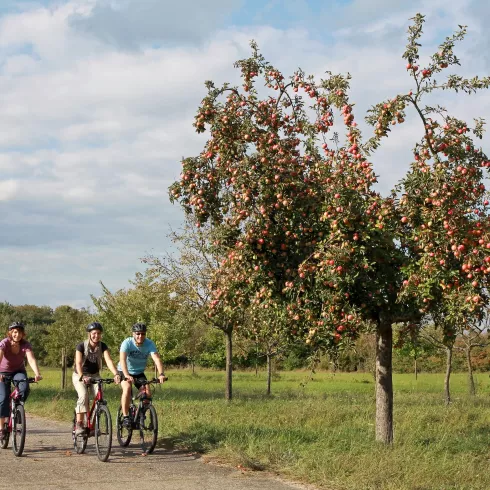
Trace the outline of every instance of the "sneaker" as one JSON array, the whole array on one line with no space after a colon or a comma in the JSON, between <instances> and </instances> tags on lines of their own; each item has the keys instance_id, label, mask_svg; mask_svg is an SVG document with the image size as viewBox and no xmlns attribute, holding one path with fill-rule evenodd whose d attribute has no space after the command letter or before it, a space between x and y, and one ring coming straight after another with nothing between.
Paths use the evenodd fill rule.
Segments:
<instances>
[{"instance_id":1,"label":"sneaker","mask_svg":"<svg viewBox=\"0 0 490 490\"><path fill-rule=\"evenodd\" d=\"M130 428L131 426L131 420L129 416L124 416L123 419L122 426L126 428Z\"/></svg>"},{"instance_id":2,"label":"sneaker","mask_svg":"<svg viewBox=\"0 0 490 490\"><path fill-rule=\"evenodd\" d=\"M81 435L85 433L85 429L81 423L77 423L76 426L75 432L75 436L77 436Z\"/></svg>"}]
</instances>

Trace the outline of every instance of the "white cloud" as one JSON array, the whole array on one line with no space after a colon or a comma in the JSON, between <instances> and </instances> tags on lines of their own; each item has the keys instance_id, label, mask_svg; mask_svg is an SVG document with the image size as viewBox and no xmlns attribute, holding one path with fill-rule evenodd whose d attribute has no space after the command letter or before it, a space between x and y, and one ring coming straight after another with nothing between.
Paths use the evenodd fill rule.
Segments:
<instances>
[{"instance_id":1,"label":"white cloud","mask_svg":"<svg viewBox=\"0 0 490 490\"><path fill-rule=\"evenodd\" d=\"M138 259L148 251L171 247L166 237L170 225L178 227L183 212L168 202L167 187L180 175L180 158L198 153L207 135L197 135L192 128L193 116L205 92L204 80L238 82L233 62L250 54L249 41L255 38L266 58L288 75L300 67L321 77L328 70L352 73L352 94L358 120L370 105L411 87L400 56L403 51L407 20L422 3L407 6L379 0L376 8L363 12L360 0L337 8L338 20L326 39L314 35L307 25L285 31L267 24L221 27L224 17L215 18L216 9L223 8L226 16L239 3L220 0L199 4L202 25L195 25L196 16L186 20L192 2L182 2L164 10L161 2L120 2L71 0L0 17L0 244L0 301L61 303L87 301L90 293L97 292L99 279L114 288L123 287L140 266ZM388 191L402 175L411 159L410 148L420 132L415 120L408 118L406 124L396 129L373 159L382 190ZM460 51L464 60L483 38L483 22L467 0L451 6L437 0L427 5L427 39L432 45L455 26L460 15L470 23L469 40ZM461 117L484 115L490 110L489 96L479 96L458 101L447 99ZM463 70L484 71L484 59L471 55ZM22 281L22 293L11 281ZM171 22L175 29L163 29Z\"/></svg>"},{"instance_id":2,"label":"white cloud","mask_svg":"<svg viewBox=\"0 0 490 490\"><path fill-rule=\"evenodd\" d=\"M170 41L174 43L190 44L202 41L213 30L221 25L235 7L241 4L241 0L209 0L205 2L197 2L193 0L181 0L177 2L163 2L159 0L97 0L89 12L72 16L71 25L78 29L91 34L108 43L122 49L138 49L141 44L147 44Z\"/></svg>"},{"instance_id":3,"label":"white cloud","mask_svg":"<svg viewBox=\"0 0 490 490\"><path fill-rule=\"evenodd\" d=\"M18 182L12 179L8 180L0 181L0 201L7 201L12 199L16 196L19 186Z\"/></svg>"}]
</instances>

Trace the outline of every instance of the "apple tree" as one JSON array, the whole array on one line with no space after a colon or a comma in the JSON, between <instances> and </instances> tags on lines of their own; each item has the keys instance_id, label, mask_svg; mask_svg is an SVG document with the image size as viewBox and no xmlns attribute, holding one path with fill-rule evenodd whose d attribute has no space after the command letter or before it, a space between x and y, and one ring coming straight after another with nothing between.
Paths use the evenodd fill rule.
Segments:
<instances>
[{"instance_id":1,"label":"apple tree","mask_svg":"<svg viewBox=\"0 0 490 490\"><path fill-rule=\"evenodd\" d=\"M199 108L194 124L198 132L207 131L210 137L199 155L183 159L181 177L170 189L171 199L178 200L199 227L209 222L223 229L222 238L215 244L220 261L214 276L213 298L208 305L208 316L235 311L234 329L241 329L240 313L250 307L279 310L289 320L283 323L286 334L319 349L334 349L356 337L368 325L376 330L376 439L389 444L393 441L392 324L418 321L441 297L468 293L467 280L460 280L461 287L446 287L455 272L453 265L446 270L440 250L456 248L452 256L467 269L470 247L486 237L482 208L477 206L484 193L481 170L486 164L485 154L474 147L466 124L445 114L441 108L421 106L421 98L435 89L453 89L470 92L488 86L488 79L465 79L452 76L439 87L431 77L457 61L451 48L464 32L447 39L426 69L418 70L418 40L422 30L423 16L418 15L409 29L409 42L405 54L416 88L372 107L366 120L376 128L373 137L364 142L354 115L354 106L349 97L349 76L331 74L318 81L299 70L288 78L266 61L252 42L252 56L235 64L242 71L243 87L217 86L206 81L208 92ZM412 108L421 116L422 142L416 144L416 155L409 174L389 196L383 196L374 187L377 180L370 157L394 124L403 124L407 109ZM444 188L444 181L456 195L459 205L444 200L444 207L456 208L448 221L452 234L448 236L441 210L425 199ZM464 311L476 311L485 300L484 283L478 283ZM345 142L327 136L338 116L345 129ZM484 246L480 246L470 262L473 271L476 258L483 261ZM432 113L447 119L444 125L437 127ZM482 122L475 122L474 135L481 136ZM445 277L434 282L440 271ZM465 227L457 229L461 217ZM464 239L463 233L475 232ZM469 184L471 192L462 192Z\"/></svg>"}]
</instances>

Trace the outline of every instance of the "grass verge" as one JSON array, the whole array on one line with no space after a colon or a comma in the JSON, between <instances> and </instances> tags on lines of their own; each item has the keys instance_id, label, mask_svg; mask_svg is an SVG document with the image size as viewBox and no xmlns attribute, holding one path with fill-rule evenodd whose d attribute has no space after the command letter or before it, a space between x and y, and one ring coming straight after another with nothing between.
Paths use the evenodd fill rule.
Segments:
<instances>
[{"instance_id":1,"label":"grass verge","mask_svg":"<svg viewBox=\"0 0 490 490\"><path fill-rule=\"evenodd\" d=\"M444 406L442 393L443 375L432 374L420 375L417 381L410 375L395 375L395 443L393 447L380 446L374 442L374 383L370 374L350 373L316 373L311 381L306 372L280 372L273 384L273 396L265 396L265 375L245 372L234 373L234 400L230 403L224 402L224 374L219 372L204 371L194 375L185 370L169 371L169 382L155 391L154 398L160 421L160 436L178 447L205 453L211 457L253 470L268 470L293 479L315 484L321 488L340 490L363 489L392 490L477 490L490 488L489 455L490 378L482 374L477 376L479 396L472 398L467 395L464 374L455 374L452 378L453 403L448 407ZM76 399L75 390L59 391L60 372L43 369L45 378L38 386L34 386L27 404L28 412L67 421L67 430ZM105 390L114 419L119 404L120 388L112 385Z\"/></svg>"}]
</instances>

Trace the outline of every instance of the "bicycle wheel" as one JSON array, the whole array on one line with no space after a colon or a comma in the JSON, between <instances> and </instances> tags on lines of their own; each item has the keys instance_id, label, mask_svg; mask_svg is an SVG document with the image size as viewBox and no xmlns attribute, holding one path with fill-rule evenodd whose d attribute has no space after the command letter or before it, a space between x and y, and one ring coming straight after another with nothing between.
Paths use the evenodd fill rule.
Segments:
<instances>
[{"instance_id":1,"label":"bicycle wheel","mask_svg":"<svg viewBox=\"0 0 490 490\"><path fill-rule=\"evenodd\" d=\"M140 431L143 442L143 451L149 454L152 453L156 445L158 437L158 423L157 414L155 408L152 404L144 405L140 413Z\"/></svg>"},{"instance_id":2,"label":"bicycle wheel","mask_svg":"<svg viewBox=\"0 0 490 490\"><path fill-rule=\"evenodd\" d=\"M110 413L106 405L99 405L96 413L95 426L95 439L97 455L100 461L105 462L109 457L112 445L112 422Z\"/></svg>"},{"instance_id":3,"label":"bicycle wheel","mask_svg":"<svg viewBox=\"0 0 490 490\"><path fill-rule=\"evenodd\" d=\"M72 426L72 436L73 440L74 448L77 454L81 454L85 451L87 444L88 440L88 436L86 432L82 434L76 435L76 414L74 411Z\"/></svg>"},{"instance_id":4,"label":"bicycle wheel","mask_svg":"<svg viewBox=\"0 0 490 490\"><path fill-rule=\"evenodd\" d=\"M24 406L22 404L18 404L15 409L13 416L12 433L12 447L14 454L18 457L22 455L24 449L26 433L26 422Z\"/></svg>"},{"instance_id":5,"label":"bicycle wheel","mask_svg":"<svg viewBox=\"0 0 490 490\"><path fill-rule=\"evenodd\" d=\"M132 427L123 427L123 416L122 409L123 408L119 407L117 415L117 438L120 445L124 447L128 446L131 440L132 436Z\"/></svg>"}]
</instances>

